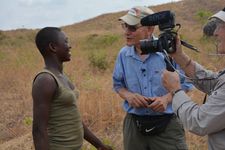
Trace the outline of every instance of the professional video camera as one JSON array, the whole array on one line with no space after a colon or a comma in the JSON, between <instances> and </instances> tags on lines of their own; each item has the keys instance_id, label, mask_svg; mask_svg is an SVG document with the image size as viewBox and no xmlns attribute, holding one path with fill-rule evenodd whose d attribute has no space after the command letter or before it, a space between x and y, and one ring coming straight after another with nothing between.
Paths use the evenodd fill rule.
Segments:
<instances>
[{"instance_id":1,"label":"professional video camera","mask_svg":"<svg viewBox=\"0 0 225 150\"><path fill-rule=\"evenodd\" d=\"M176 24L175 26L175 15L173 12L169 11L163 11L150 15L147 16L142 19L141 20L141 24L144 26L153 26L158 25L161 33L158 37L158 39L153 39L155 38L142 40L140 42L142 54L155 53L153 52L164 51L164 50L168 53L174 53L176 50L176 39L177 31L174 29L177 25L179 30L181 26L180 24ZM193 50L198 51L196 48L189 44L181 40L181 44Z\"/></svg>"}]
</instances>

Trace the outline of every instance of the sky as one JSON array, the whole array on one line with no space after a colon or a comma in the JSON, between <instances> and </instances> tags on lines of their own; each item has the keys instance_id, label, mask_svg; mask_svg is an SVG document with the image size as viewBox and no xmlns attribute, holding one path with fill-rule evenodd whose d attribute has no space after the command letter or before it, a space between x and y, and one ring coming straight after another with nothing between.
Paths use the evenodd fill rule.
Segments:
<instances>
[{"instance_id":1,"label":"sky","mask_svg":"<svg viewBox=\"0 0 225 150\"><path fill-rule=\"evenodd\" d=\"M80 22L97 16L102 14L121 11L126 10L135 6L150 6L164 3L175 2L179 0L110 0L51 0L0 0L0 30L9 30L21 28L33 29L46 27L47 26L54 26L58 27L72 24Z\"/></svg>"}]
</instances>

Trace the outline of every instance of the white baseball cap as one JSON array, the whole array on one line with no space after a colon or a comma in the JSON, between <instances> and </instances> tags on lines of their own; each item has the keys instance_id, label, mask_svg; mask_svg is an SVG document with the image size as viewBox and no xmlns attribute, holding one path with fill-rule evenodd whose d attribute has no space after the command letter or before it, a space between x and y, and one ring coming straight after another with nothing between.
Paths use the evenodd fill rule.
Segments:
<instances>
[{"instance_id":1,"label":"white baseball cap","mask_svg":"<svg viewBox=\"0 0 225 150\"><path fill-rule=\"evenodd\" d=\"M144 6L137 6L135 7L130 9L127 13L127 14L119 18L120 22L121 20L123 21L129 25L131 25L131 26L140 24L141 19L148 15L155 13L149 8Z\"/></svg>"},{"instance_id":2,"label":"white baseball cap","mask_svg":"<svg viewBox=\"0 0 225 150\"><path fill-rule=\"evenodd\" d=\"M222 10L210 17L210 19L213 18L217 18L224 22L225 22L225 8Z\"/></svg>"}]
</instances>

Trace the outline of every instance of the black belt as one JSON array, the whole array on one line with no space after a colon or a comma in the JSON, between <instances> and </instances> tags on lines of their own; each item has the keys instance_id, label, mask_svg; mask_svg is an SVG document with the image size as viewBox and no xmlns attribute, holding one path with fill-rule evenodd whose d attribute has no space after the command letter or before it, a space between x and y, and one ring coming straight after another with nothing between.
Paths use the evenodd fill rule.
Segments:
<instances>
[{"instance_id":1,"label":"black belt","mask_svg":"<svg viewBox=\"0 0 225 150\"><path fill-rule=\"evenodd\" d=\"M173 113L174 114L169 114L155 115L139 115L127 113L127 115L133 117L131 116L136 117L142 118L148 120L154 119L158 119L168 117L168 118L175 117L177 116Z\"/></svg>"}]
</instances>

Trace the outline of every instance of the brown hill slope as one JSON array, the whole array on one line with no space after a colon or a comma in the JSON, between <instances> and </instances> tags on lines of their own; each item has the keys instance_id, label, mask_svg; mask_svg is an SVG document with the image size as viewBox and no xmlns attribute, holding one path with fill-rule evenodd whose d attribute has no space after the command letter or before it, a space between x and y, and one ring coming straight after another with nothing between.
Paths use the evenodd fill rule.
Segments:
<instances>
[{"instance_id":1,"label":"brown hill slope","mask_svg":"<svg viewBox=\"0 0 225 150\"><path fill-rule=\"evenodd\" d=\"M123 34L118 18L126 12L123 12L104 14L94 18L75 24L63 27L63 29L69 37L71 44L73 48L72 53L72 61L68 63L65 68L68 75L76 85L80 91L80 95L79 106L84 120L92 130L96 132L104 141L113 145L116 150L122 150L122 145L121 126L124 113L121 107L121 100L112 90L111 75L115 58L117 53L124 43ZM42 68L43 64L42 60L34 44L34 36L38 30L31 30L21 29L6 32L0 31L0 61L1 65L0 74L0 114L0 150L25 150L32 149L31 127L32 115L32 107L31 90L32 80L36 72ZM184 1L156 6L151 7L154 11L171 10L175 12L177 22L182 23L182 28L180 32L182 38L187 41L198 47L202 52L198 54L187 49L185 49L194 59L212 69L217 70L223 68L225 64L224 60L207 54L212 53L213 45L208 39L202 38L202 32L201 28L209 15L214 13L224 7L224 0L184 0ZM206 142L205 138L196 136L187 132L187 140L190 150L198 149L199 150L206 150ZM196 90L189 94L200 104L204 95ZM89 145L85 143L85 149L91 149Z\"/></svg>"}]
</instances>

